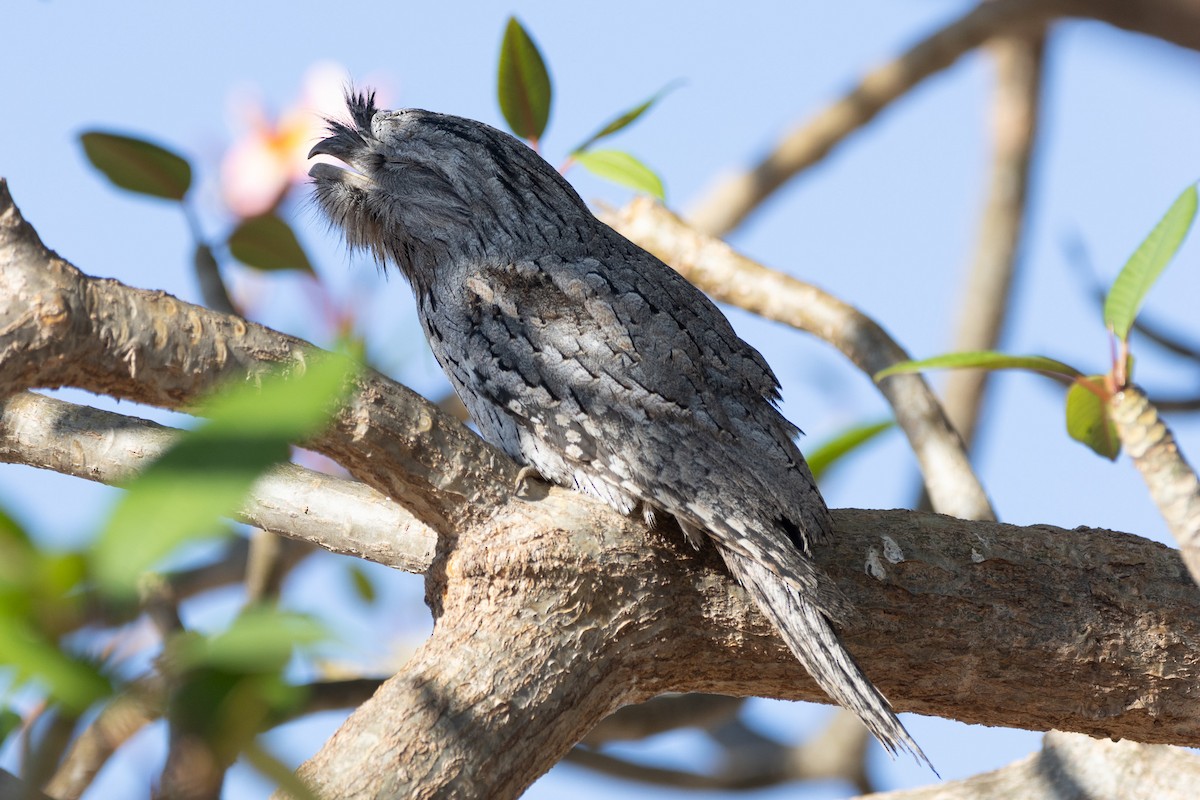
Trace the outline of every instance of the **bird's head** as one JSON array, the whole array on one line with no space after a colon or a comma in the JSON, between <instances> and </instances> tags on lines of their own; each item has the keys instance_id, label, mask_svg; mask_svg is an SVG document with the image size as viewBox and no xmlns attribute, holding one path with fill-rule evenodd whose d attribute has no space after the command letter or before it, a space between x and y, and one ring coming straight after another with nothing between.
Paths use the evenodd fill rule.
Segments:
<instances>
[{"instance_id":1,"label":"bird's head","mask_svg":"<svg viewBox=\"0 0 1200 800\"><path fill-rule=\"evenodd\" d=\"M330 120L329 135L314 146L308 156L329 155L344 164L316 163L310 170L317 202L353 248L369 250L381 264L395 263L420 292L447 266L467 258L512 261L551 252L563 254L586 243L597 222L577 194L551 166L517 138L474 120L416 109L376 110L373 94L349 92L347 98L349 121Z\"/></svg>"}]
</instances>

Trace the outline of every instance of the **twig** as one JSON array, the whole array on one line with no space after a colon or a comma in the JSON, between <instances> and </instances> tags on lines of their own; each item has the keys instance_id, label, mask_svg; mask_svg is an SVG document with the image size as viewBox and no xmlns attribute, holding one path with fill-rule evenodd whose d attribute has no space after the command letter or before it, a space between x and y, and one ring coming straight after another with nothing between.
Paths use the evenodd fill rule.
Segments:
<instances>
[{"instance_id":1,"label":"twig","mask_svg":"<svg viewBox=\"0 0 1200 800\"><path fill-rule=\"evenodd\" d=\"M1181 555L1194 581L1200 584L1200 480L1181 454L1171 432L1141 390L1134 386L1128 386L1112 398L1110 409L1121 442L1144 479L1158 508L1180 548Z\"/></svg>"},{"instance_id":2,"label":"twig","mask_svg":"<svg viewBox=\"0 0 1200 800\"><path fill-rule=\"evenodd\" d=\"M769 154L748 171L721 179L694 204L687 218L695 229L717 236L724 236L742 223L753 210L791 178L819 161L848 136L870 122L879 112L925 79L952 65L959 58L994 36L1022 29L1037 30L1044 19L1054 15L1034 0L997 0L979 4L961 18L921 41L899 57L871 70L851 92L827 107L775 145Z\"/></svg>"}]
</instances>

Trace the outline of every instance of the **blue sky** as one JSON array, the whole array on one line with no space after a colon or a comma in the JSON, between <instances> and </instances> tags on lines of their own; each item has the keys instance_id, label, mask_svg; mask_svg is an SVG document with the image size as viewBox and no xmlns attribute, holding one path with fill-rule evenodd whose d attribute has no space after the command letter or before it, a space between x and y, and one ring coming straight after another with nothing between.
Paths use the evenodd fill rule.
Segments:
<instances>
[{"instance_id":1,"label":"blue sky","mask_svg":"<svg viewBox=\"0 0 1200 800\"><path fill-rule=\"evenodd\" d=\"M190 155L198 170L203 223L214 237L228 226L216 200L217 159L233 138L231 96L255 92L278 111L294 100L308 66L323 59L341 63L357 78L380 81L395 105L424 107L502 124L495 98L495 60L505 19L515 11L534 35L552 69L557 100L543 150L554 163L601 122L679 78L684 84L614 143L654 166L666 181L669 205L682 210L721 172L752 162L782 132L842 94L862 72L964 11L965 3L725 4L402 3L239 3L219 0L205 4L20 2L8 9L2 63L9 78L1 91L0 168L18 204L49 246L87 272L195 300L186 227L172 207L112 190L84 161L77 133L95 127L145 134ZM991 64L976 53L922 85L769 202L731 240L756 259L824 287L875 317L915 356L945 350L987 183ZM1064 254L1064 241L1082 241L1098 274L1108 281L1185 184L1200 177L1200 56L1094 23L1068 23L1051 35L1029 227L1005 349L1046 354L1101 372L1109 350L1099 313ZM1060 389L1037 376L1005 375L995 382L976 456L980 474L1005 522L1103 526L1165 540L1165 528L1128 461L1109 464L1065 438ZM741 335L763 351L784 383L785 412L817 443L849 424L886 416L888 409L867 380L826 345L732 310ZM384 283L365 260L349 259L309 206L285 208L325 281L343 296L364 296L363 325L373 355L413 388L435 396L446 386L419 338L408 290L398 279ZM352 617L348 659L382 663L419 640L428 623L418 578L372 570L387 599L383 610L355 608L342 563L328 558L294 579L322 581ZM113 492L83 482L7 465L0 468L0 502L51 543L80 543L93 531ZM832 473L823 487L831 506L898 507L914 501L915 465L901 437L891 435ZM1038 747L1038 736L909 717L910 729L947 779L1002 765ZM1191 241L1147 301L1148 314L1200 342L1194 314L1200 295L1200 246ZM535 785L529 797L601 797L631 788L564 766ZM301 287L285 278L264 299L263 317L290 333L313 336ZM814 729L826 708L761 702L750 711L764 728L787 740ZM101 778L112 791L148 781L157 732L148 730ZM1166 393L1196 392L1197 375L1138 348L1138 382ZM302 759L337 725L335 714L274 734L272 745ZM875 751L872 763L881 786L924 784L929 774ZM630 194L574 170L570 176L586 198L620 205ZM683 759L697 738L682 734L622 751ZM188 612L197 625L211 624L236 606L236 596L220 596ZM240 769L227 789L227 797L263 797L264 784ZM1185 453L1200 453L1200 422L1171 418ZM836 796L832 786L814 788L811 797ZM762 796L796 796L792 786ZM123 404L125 413L155 414Z\"/></svg>"}]
</instances>

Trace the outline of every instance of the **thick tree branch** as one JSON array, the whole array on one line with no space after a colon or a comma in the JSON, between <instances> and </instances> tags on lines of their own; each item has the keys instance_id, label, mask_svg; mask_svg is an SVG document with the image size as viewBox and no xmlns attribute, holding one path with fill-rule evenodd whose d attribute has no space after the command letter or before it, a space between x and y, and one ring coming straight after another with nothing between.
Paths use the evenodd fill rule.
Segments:
<instances>
[{"instance_id":1,"label":"thick tree branch","mask_svg":"<svg viewBox=\"0 0 1200 800\"><path fill-rule=\"evenodd\" d=\"M668 691L695 691L814 700L824 699L708 553L692 555L673 533L650 534L599 505L553 488L542 501L510 504L486 529L463 531L442 572L447 581L435 588L443 608L433 634L409 664L358 711L302 772L331 797L417 796L515 796L612 709ZM863 614L862 623L843 632L848 646L898 708L987 724L1039 729L1057 728L1157 742L1200 743L1191 678L1200 662L1200 592L1187 577L1175 551L1142 539L1098 530L1070 532L1045 526L1025 528L907 512L837 511L837 543L818 558Z\"/></svg>"},{"instance_id":2,"label":"thick tree branch","mask_svg":"<svg viewBox=\"0 0 1200 800\"><path fill-rule=\"evenodd\" d=\"M836 347L868 376L910 357L879 325L856 309L816 287L756 263L718 239L696 232L671 212L647 198L640 198L617 212L603 215L604 220L625 236L665 261L712 297L813 334ZM878 386L889 403L918 460L935 511L966 519L995 519L988 498L973 471L962 442L950 424L935 395L920 375L896 375L886 379Z\"/></svg>"},{"instance_id":3,"label":"thick tree branch","mask_svg":"<svg viewBox=\"0 0 1200 800\"><path fill-rule=\"evenodd\" d=\"M309 542L333 552L353 555L413 572L423 572L432 563L437 534L400 506L364 484L286 464L272 470L255 482L239 516L240 521L285 536ZM77 405L25 391L0 402L0 462L20 463L117 486L165 452L179 432L149 421Z\"/></svg>"},{"instance_id":4,"label":"thick tree branch","mask_svg":"<svg viewBox=\"0 0 1200 800\"><path fill-rule=\"evenodd\" d=\"M848 136L868 124L879 112L930 76L940 72L993 37L1037 33L1054 20L1065 17L1092 18L1131 31L1145 33L1190 49L1200 49L1200 3L1195 0L1143 0L1134 4L1123 0L994 0L980 3L959 19L917 43L904 54L869 71L853 90L780 140L763 159L748 170L719 180L694 206L688 218L697 229L719 236L729 233L787 181L819 161Z\"/></svg>"}]
</instances>

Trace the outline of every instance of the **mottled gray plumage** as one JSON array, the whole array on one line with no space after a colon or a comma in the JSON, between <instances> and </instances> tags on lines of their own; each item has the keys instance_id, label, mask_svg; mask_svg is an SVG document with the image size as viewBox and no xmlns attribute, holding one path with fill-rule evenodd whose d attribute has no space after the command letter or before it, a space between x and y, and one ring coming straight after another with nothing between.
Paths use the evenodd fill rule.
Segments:
<instances>
[{"instance_id":1,"label":"mottled gray plumage","mask_svg":"<svg viewBox=\"0 0 1200 800\"><path fill-rule=\"evenodd\" d=\"M376 111L372 96L350 95L348 123L331 122L330 135L311 150L343 160L350 170L322 162L311 169L317 200L351 245L397 266L412 284L428 343L485 438L548 479L603 499L622 513L671 514L695 545L710 537L728 565L813 677L838 703L855 712L890 751L904 749L924 758L883 698L842 647L829 621L848 611L842 596L807 556L831 534L830 516L794 440L798 430L777 411L778 381L760 354L739 338L718 308L679 274L596 219L569 184L531 149L509 135L472 120L419 110Z\"/></svg>"}]
</instances>

